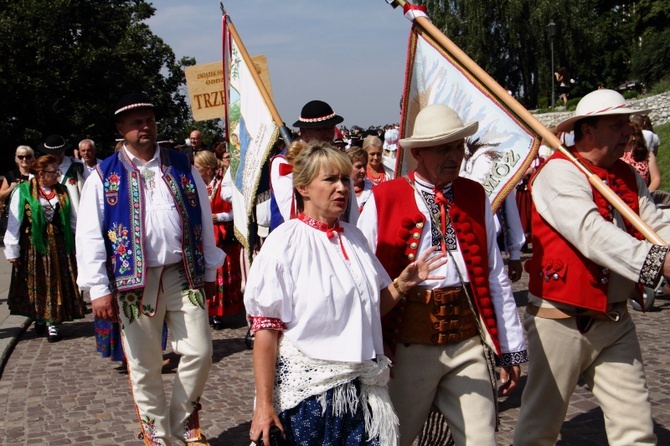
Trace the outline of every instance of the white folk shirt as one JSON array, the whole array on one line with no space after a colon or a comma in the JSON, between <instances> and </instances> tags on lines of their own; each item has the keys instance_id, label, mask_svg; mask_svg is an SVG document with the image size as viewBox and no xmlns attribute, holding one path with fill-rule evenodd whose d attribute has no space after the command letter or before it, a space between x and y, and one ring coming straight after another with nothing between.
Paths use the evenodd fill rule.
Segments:
<instances>
[{"instance_id":1,"label":"white folk shirt","mask_svg":"<svg viewBox=\"0 0 670 446\"><path fill-rule=\"evenodd\" d=\"M252 265L246 286L244 300L246 309L250 316L282 319L287 328L283 333L298 349L310 358L333 361L360 362L372 359L383 353L380 307L380 290L392 283L390 278L377 258L370 250L364 237L356 227L345 222L340 223L344 231L329 239L325 232L313 228L299 219L293 219L281 225L270 234ZM340 243L340 237L348 259L344 257Z\"/></svg>"},{"instance_id":2,"label":"white folk shirt","mask_svg":"<svg viewBox=\"0 0 670 446\"><path fill-rule=\"evenodd\" d=\"M92 166L88 166L85 162L83 162L84 166L83 174L85 179L86 179L90 176L92 172L94 172L98 164L102 162L102 160L96 158L96 162L97 163Z\"/></svg>"},{"instance_id":3,"label":"white folk shirt","mask_svg":"<svg viewBox=\"0 0 670 446\"><path fill-rule=\"evenodd\" d=\"M145 163L133 155L124 146L123 150L140 172L144 198L144 240L145 258L148 267L166 266L182 262L182 236L181 217L168 186L163 179L158 147L151 160ZM82 191L81 202L82 209L88 210L79 216L76 234L78 274L77 283L82 290L90 290L91 300L110 294L109 281L106 268L107 256L103 236L104 191L101 178L98 174L89 176ZM206 186L195 168L191 166L191 171L196 187L202 215L203 249L206 270L205 281L212 282L216 276L216 269L222 265L225 258L224 252L215 246L211 210Z\"/></svg>"},{"instance_id":4,"label":"white folk shirt","mask_svg":"<svg viewBox=\"0 0 670 446\"><path fill-rule=\"evenodd\" d=\"M501 353L514 353L526 350L526 345L510 282L504 267L504 263L497 245L496 230L493 215L490 209L490 204L487 197L485 201L485 221L487 234L490 290L492 301L495 311L501 349ZM469 281L465 263L458 245L456 250L450 251L453 256L449 256L446 264L431 272L435 276L444 276L444 279L433 279L424 281L420 286L430 289L461 286L461 282L458 272L462 274L464 281ZM374 193L364 207L358 221L358 226L366 237L371 248L375 253L378 240L378 219ZM419 211L424 214L427 224L421 235L418 251L419 255L432 247L432 235L429 226L433 222L432 217L422 197L415 190L414 195ZM417 187L432 194L434 186L417 181Z\"/></svg>"}]
</instances>

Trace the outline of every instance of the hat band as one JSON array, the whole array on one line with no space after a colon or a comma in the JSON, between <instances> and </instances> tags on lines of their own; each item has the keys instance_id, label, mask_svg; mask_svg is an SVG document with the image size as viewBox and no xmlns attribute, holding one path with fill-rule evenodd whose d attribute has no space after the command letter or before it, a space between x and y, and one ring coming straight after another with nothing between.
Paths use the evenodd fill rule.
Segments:
<instances>
[{"instance_id":1,"label":"hat band","mask_svg":"<svg viewBox=\"0 0 670 446\"><path fill-rule=\"evenodd\" d=\"M301 116L298 121L311 123L314 122L320 122L325 121L334 117L335 117L335 113L334 112L331 114L326 116L315 118L304 118Z\"/></svg>"},{"instance_id":2,"label":"hat band","mask_svg":"<svg viewBox=\"0 0 670 446\"><path fill-rule=\"evenodd\" d=\"M628 103L627 105L626 103L611 107L607 107L607 108L591 112L587 112L584 116L586 116L598 114L607 112L612 110L616 110L622 108L629 108Z\"/></svg>"},{"instance_id":3,"label":"hat band","mask_svg":"<svg viewBox=\"0 0 670 446\"><path fill-rule=\"evenodd\" d=\"M62 145L56 146L50 146L46 144L43 144L43 147L50 150L58 150L64 148L66 144L64 142Z\"/></svg>"},{"instance_id":4,"label":"hat band","mask_svg":"<svg viewBox=\"0 0 670 446\"><path fill-rule=\"evenodd\" d=\"M115 115L131 109L142 107L149 107L153 109L154 105L150 103L135 103L137 104L132 104L122 107L117 110L116 109Z\"/></svg>"}]
</instances>

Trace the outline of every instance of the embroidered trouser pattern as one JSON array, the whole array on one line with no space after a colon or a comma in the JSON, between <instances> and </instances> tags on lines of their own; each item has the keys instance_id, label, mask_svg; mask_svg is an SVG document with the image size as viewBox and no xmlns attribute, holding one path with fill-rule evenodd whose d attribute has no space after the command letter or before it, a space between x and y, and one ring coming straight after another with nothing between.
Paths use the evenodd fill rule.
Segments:
<instances>
[{"instance_id":1,"label":"embroidered trouser pattern","mask_svg":"<svg viewBox=\"0 0 670 446\"><path fill-rule=\"evenodd\" d=\"M204 297L200 291L184 289L185 280L182 269L176 266L149 268L141 305L156 311L151 315L142 314L131 319L124 312L120 311L120 321L122 325L124 350L127 358L132 391L144 439L145 445L170 445L170 437L176 437L183 441L193 441L200 437L198 414L199 403L211 365L212 357L212 343ZM161 340L163 320L167 325L173 351L181 357L175 377L171 400L168 406L162 379L162 359Z\"/></svg>"}]
</instances>

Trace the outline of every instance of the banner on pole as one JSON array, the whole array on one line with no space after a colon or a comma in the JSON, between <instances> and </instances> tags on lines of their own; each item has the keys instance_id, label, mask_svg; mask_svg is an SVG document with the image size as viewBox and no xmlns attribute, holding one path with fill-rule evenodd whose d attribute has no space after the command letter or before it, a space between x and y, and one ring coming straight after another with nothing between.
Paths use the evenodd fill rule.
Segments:
<instances>
[{"instance_id":1,"label":"banner on pole","mask_svg":"<svg viewBox=\"0 0 670 446\"><path fill-rule=\"evenodd\" d=\"M228 173L233 186L233 202L235 234L242 245L249 249L250 229L257 191L263 167L279 135L279 128L274 122L269 107L266 103L250 71L258 69L258 59L254 60L253 67L248 66L240 51L241 43L236 41L228 29L227 17L223 18L223 47L226 54L224 68L227 74L226 82L228 86L226 118L229 140L229 150L231 154L231 161ZM269 88L269 75L263 84ZM260 65L264 64L264 57Z\"/></svg>"},{"instance_id":2,"label":"banner on pole","mask_svg":"<svg viewBox=\"0 0 670 446\"><path fill-rule=\"evenodd\" d=\"M413 25L410 37L401 119L401 138L411 135L413 123L419 111L430 104L441 103L455 110L465 123L479 121L479 131L465 141L467 149L461 175L474 180L483 185L490 200L493 212L497 210L507 196L521 179L535 156L540 144L539 136L448 52L419 26ZM410 152L401 148L398 157L403 162L399 169L403 174L414 169L417 163Z\"/></svg>"}]
</instances>

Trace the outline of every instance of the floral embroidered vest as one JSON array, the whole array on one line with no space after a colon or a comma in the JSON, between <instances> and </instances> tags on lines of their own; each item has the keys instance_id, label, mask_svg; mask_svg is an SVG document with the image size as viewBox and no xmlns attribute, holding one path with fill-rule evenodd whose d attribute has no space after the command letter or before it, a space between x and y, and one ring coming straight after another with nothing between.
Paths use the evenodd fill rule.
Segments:
<instances>
[{"instance_id":1,"label":"floral embroidered vest","mask_svg":"<svg viewBox=\"0 0 670 446\"><path fill-rule=\"evenodd\" d=\"M481 185L471 180L459 177L452 182L454 201L449 210L449 214L467 270L474 299L473 303L479 314L482 325L486 332L480 334L500 357L501 354L496 318L490 292L487 241L487 233L485 225L485 191ZM419 241L424 230L430 231L430 226L426 225L425 216L417 206L413 188L404 177L385 182L372 189L377 209L378 223L378 240L376 254L380 261L391 277L397 277L404 268L418 256ZM388 314L382 318L383 334L386 341L395 349L395 335L403 322L404 302L400 301ZM409 176L413 181L413 172Z\"/></svg>"},{"instance_id":2,"label":"floral embroidered vest","mask_svg":"<svg viewBox=\"0 0 670 446\"><path fill-rule=\"evenodd\" d=\"M525 268L529 275L529 291L534 295L545 299L601 312L606 311L609 276L609 269L588 259L540 216L533 203L531 216L533 256L525 263ZM610 187L635 213L639 215L639 204L636 179L632 168L623 161L617 160L611 168L605 169L592 165L573 152L578 157L587 165L593 173L606 182ZM594 202L603 218L608 221L613 222L612 207L598 191L591 185ZM626 232L642 241L643 236L624 218ZM567 160L566 156L557 151L535 174L536 175L550 162L555 159Z\"/></svg>"},{"instance_id":3,"label":"floral embroidered vest","mask_svg":"<svg viewBox=\"0 0 670 446\"><path fill-rule=\"evenodd\" d=\"M96 169L102 179L104 196L103 228L106 249L111 262L115 285L118 291L125 291L144 287L147 265L144 246L144 194L140 179L141 175L122 149L97 165ZM182 237L182 255L187 279L192 289L201 288L204 283L205 263L203 250L201 210L188 156L161 148L160 155L163 179L168 186L181 217Z\"/></svg>"}]
</instances>

